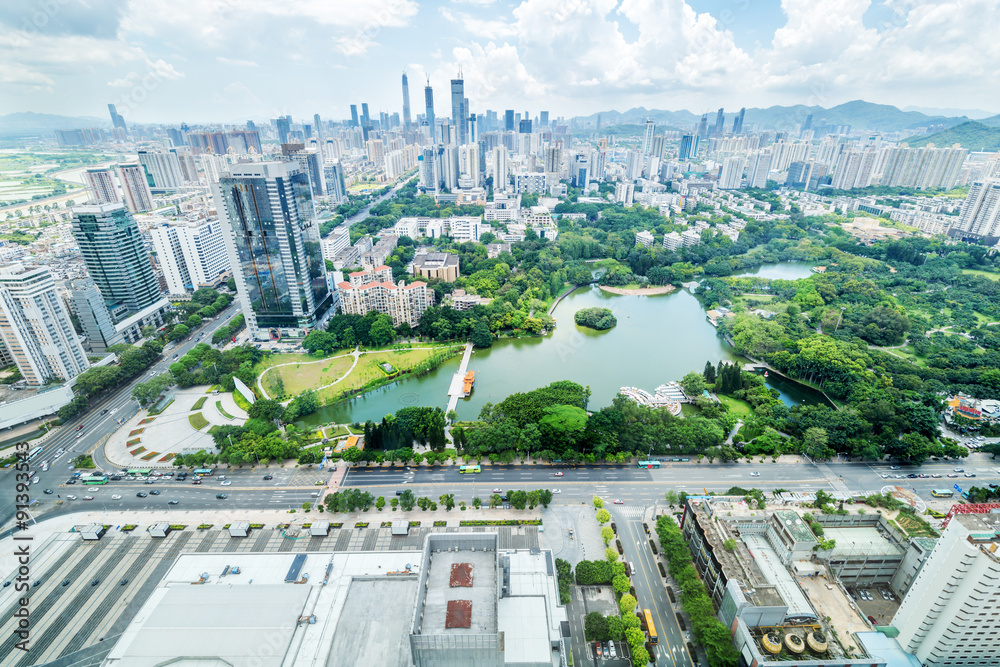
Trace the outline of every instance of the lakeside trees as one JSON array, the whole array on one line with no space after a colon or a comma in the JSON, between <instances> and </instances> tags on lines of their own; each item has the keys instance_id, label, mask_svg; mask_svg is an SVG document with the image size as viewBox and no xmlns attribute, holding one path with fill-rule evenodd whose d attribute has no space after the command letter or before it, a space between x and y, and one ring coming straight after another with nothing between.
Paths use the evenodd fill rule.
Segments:
<instances>
[{"instance_id":1,"label":"lakeside trees","mask_svg":"<svg viewBox=\"0 0 1000 667\"><path fill-rule=\"evenodd\" d=\"M574 318L576 324L598 330L607 330L612 328L617 325L617 321L611 310L606 308L594 307L579 310L575 313Z\"/></svg>"}]
</instances>

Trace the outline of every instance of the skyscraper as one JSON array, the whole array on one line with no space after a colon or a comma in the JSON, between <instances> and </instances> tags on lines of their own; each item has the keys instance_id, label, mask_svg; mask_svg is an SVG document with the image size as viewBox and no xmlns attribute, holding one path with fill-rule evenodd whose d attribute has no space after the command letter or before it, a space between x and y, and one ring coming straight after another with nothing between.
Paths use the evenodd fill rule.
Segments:
<instances>
[{"instance_id":1,"label":"skyscraper","mask_svg":"<svg viewBox=\"0 0 1000 667\"><path fill-rule=\"evenodd\" d=\"M975 181L969 185L969 191L958 218L949 231L949 236L970 239L986 238L1000 236L1000 180L989 179Z\"/></svg>"},{"instance_id":2,"label":"skyscraper","mask_svg":"<svg viewBox=\"0 0 1000 667\"><path fill-rule=\"evenodd\" d=\"M93 280L88 279L71 282L70 289L72 308L79 321L86 339L85 348L91 352L96 353L103 353L111 346L125 342L124 336L116 330L113 320L101 294Z\"/></svg>"},{"instance_id":3,"label":"skyscraper","mask_svg":"<svg viewBox=\"0 0 1000 667\"><path fill-rule=\"evenodd\" d=\"M402 75L403 114L403 123L404 129L409 129L411 124L410 98L408 84L408 78L405 72Z\"/></svg>"},{"instance_id":4,"label":"skyscraper","mask_svg":"<svg viewBox=\"0 0 1000 667\"><path fill-rule=\"evenodd\" d=\"M368 103L362 103L361 125L365 130L369 130L372 126L368 105Z\"/></svg>"},{"instance_id":5,"label":"skyscraper","mask_svg":"<svg viewBox=\"0 0 1000 667\"><path fill-rule=\"evenodd\" d=\"M138 162L118 164L117 169L119 181L121 185L124 201L130 212L135 213L145 212L153 209L154 205L151 191L142 166Z\"/></svg>"},{"instance_id":6,"label":"skyscraper","mask_svg":"<svg viewBox=\"0 0 1000 667\"><path fill-rule=\"evenodd\" d=\"M720 136L724 134L724 120L725 116L723 108L719 108L717 113L717 117L713 132L714 135Z\"/></svg>"},{"instance_id":7,"label":"skyscraper","mask_svg":"<svg viewBox=\"0 0 1000 667\"><path fill-rule=\"evenodd\" d=\"M745 107L740 109L740 110L734 119L733 126L733 134L736 135L741 134L743 130L744 119L746 110Z\"/></svg>"},{"instance_id":8,"label":"skyscraper","mask_svg":"<svg viewBox=\"0 0 1000 667\"><path fill-rule=\"evenodd\" d=\"M497 146L491 153L489 170L493 177L493 186L494 192L501 192L507 189L509 183L508 160L508 154L507 149L503 146Z\"/></svg>"},{"instance_id":9,"label":"skyscraper","mask_svg":"<svg viewBox=\"0 0 1000 667\"><path fill-rule=\"evenodd\" d=\"M314 115L314 124L318 139L321 147L322 144L323 134L322 132L320 115L318 113Z\"/></svg>"},{"instance_id":10,"label":"skyscraper","mask_svg":"<svg viewBox=\"0 0 1000 667\"><path fill-rule=\"evenodd\" d=\"M726 158L723 162L718 184L719 189L728 190L741 188L742 177L746 164L746 158L741 155Z\"/></svg>"},{"instance_id":11,"label":"skyscraper","mask_svg":"<svg viewBox=\"0 0 1000 667\"><path fill-rule=\"evenodd\" d=\"M457 78L451 80L451 89L452 121L456 128L456 144L461 145L466 144L468 140L467 131L467 115L464 91L464 81L460 70Z\"/></svg>"},{"instance_id":12,"label":"skyscraper","mask_svg":"<svg viewBox=\"0 0 1000 667\"><path fill-rule=\"evenodd\" d=\"M279 143L287 143L291 124L291 116L280 116L276 121L276 126L279 137Z\"/></svg>"},{"instance_id":13,"label":"skyscraper","mask_svg":"<svg viewBox=\"0 0 1000 667\"><path fill-rule=\"evenodd\" d=\"M160 300L161 296L160 289L145 245L137 223L122 202L110 204L81 206L73 208L72 233L79 247L88 271L109 306L123 304L129 314L136 314Z\"/></svg>"},{"instance_id":14,"label":"skyscraper","mask_svg":"<svg viewBox=\"0 0 1000 667\"><path fill-rule=\"evenodd\" d=\"M678 159L682 161L697 157L697 152L699 140L698 135L684 135L681 140Z\"/></svg>"},{"instance_id":15,"label":"skyscraper","mask_svg":"<svg viewBox=\"0 0 1000 667\"><path fill-rule=\"evenodd\" d=\"M120 201L110 169L104 168L89 168L84 174L86 187L90 195L91 203L96 204L101 204L114 203Z\"/></svg>"},{"instance_id":16,"label":"skyscraper","mask_svg":"<svg viewBox=\"0 0 1000 667\"><path fill-rule=\"evenodd\" d=\"M350 105L351 117L352 117L350 125L352 127L359 127L360 125L357 107L356 103ZM284 139L281 143L285 143Z\"/></svg>"},{"instance_id":17,"label":"skyscraper","mask_svg":"<svg viewBox=\"0 0 1000 667\"><path fill-rule=\"evenodd\" d=\"M645 123L641 151L644 155L650 153L652 147L655 124L652 119L647 119Z\"/></svg>"},{"instance_id":18,"label":"skyscraper","mask_svg":"<svg viewBox=\"0 0 1000 667\"><path fill-rule=\"evenodd\" d=\"M813 114L809 113L807 116L802 126L802 130L803 132L811 129L813 120Z\"/></svg>"},{"instance_id":19,"label":"skyscraper","mask_svg":"<svg viewBox=\"0 0 1000 667\"><path fill-rule=\"evenodd\" d=\"M0 268L0 338L13 357L23 377L30 386L41 386L51 379L70 380L90 367L86 355L72 324L68 311L56 291L54 278L47 268L26 268L18 263Z\"/></svg>"},{"instance_id":20,"label":"skyscraper","mask_svg":"<svg viewBox=\"0 0 1000 667\"><path fill-rule=\"evenodd\" d=\"M236 165L212 189L220 219L224 221L224 237L243 310L251 336L258 340L275 339L286 336L302 337L323 324L331 313L333 298L329 289L308 177L295 162L261 162Z\"/></svg>"},{"instance_id":21,"label":"skyscraper","mask_svg":"<svg viewBox=\"0 0 1000 667\"><path fill-rule=\"evenodd\" d=\"M429 127L429 137L432 144L436 142L436 124L434 112L434 106L433 91L428 78L425 88L425 121Z\"/></svg>"},{"instance_id":22,"label":"skyscraper","mask_svg":"<svg viewBox=\"0 0 1000 667\"><path fill-rule=\"evenodd\" d=\"M771 164L772 154L768 148L763 150L755 151L751 154L747 170L747 187L756 188L765 188Z\"/></svg>"},{"instance_id":23,"label":"skyscraper","mask_svg":"<svg viewBox=\"0 0 1000 667\"><path fill-rule=\"evenodd\" d=\"M505 110L505 131L514 131L515 129L514 111L510 109Z\"/></svg>"},{"instance_id":24,"label":"skyscraper","mask_svg":"<svg viewBox=\"0 0 1000 667\"><path fill-rule=\"evenodd\" d=\"M115 127L127 132L127 127L123 117L117 112L115 104L108 104L108 107L114 129Z\"/></svg>"},{"instance_id":25,"label":"skyscraper","mask_svg":"<svg viewBox=\"0 0 1000 667\"><path fill-rule=\"evenodd\" d=\"M697 130L697 136L701 139L707 138L708 134L708 114L704 113L701 118Z\"/></svg>"},{"instance_id":26,"label":"skyscraper","mask_svg":"<svg viewBox=\"0 0 1000 667\"><path fill-rule=\"evenodd\" d=\"M544 130L549 127L549 111L540 111L540 129Z\"/></svg>"}]
</instances>

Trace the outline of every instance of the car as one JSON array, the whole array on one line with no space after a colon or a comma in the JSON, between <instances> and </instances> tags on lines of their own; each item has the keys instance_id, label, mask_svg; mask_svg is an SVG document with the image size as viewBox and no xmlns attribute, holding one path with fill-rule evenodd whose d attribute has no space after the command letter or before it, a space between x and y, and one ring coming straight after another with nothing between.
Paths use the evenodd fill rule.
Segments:
<instances>
[{"instance_id":1,"label":"car","mask_svg":"<svg viewBox=\"0 0 1000 667\"><path fill-rule=\"evenodd\" d=\"M194 479L192 482L192 484L196 485L200 485L202 484L202 480L200 479Z\"/></svg>"},{"instance_id":2,"label":"car","mask_svg":"<svg viewBox=\"0 0 1000 667\"><path fill-rule=\"evenodd\" d=\"M76 484L76 479L68 479L66 483L67 485L71 485Z\"/></svg>"},{"instance_id":3,"label":"car","mask_svg":"<svg viewBox=\"0 0 1000 667\"><path fill-rule=\"evenodd\" d=\"M83 429L84 425L82 424L80 424L77 428L76 430L79 431Z\"/></svg>"},{"instance_id":4,"label":"car","mask_svg":"<svg viewBox=\"0 0 1000 667\"><path fill-rule=\"evenodd\" d=\"M602 657L602 647L601 642L597 641L595 641L595 656L598 657Z\"/></svg>"},{"instance_id":5,"label":"car","mask_svg":"<svg viewBox=\"0 0 1000 667\"><path fill-rule=\"evenodd\" d=\"M124 578L120 580L120 585L123 586L127 585L129 581L129 579L128 578Z\"/></svg>"},{"instance_id":6,"label":"car","mask_svg":"<svg viewBox=\"0 0 1000 667\"><path fill-rule=\"evenodd\" d=\"M614 499L613 502L613 504L619 504L617 505L624 504L624 501L620 499Z\"/></svg>"},{"instance_id":7,"label":"car","mask_svg":"<svg viewBox=\"0 0 1000 667\"><path fill-rule=\"evenodd\" d=\"M170 500L169 502L168 500L168 505L175 505L179 504L179 501L177 500Z\"/></svg>"},{"instance_id":8,"label":"car","mask_svg":"<svg viewBox=\"0 0 1000 667\"><path fill-rule=\"evenodd\" d=\"M91 584L92 588L93 586L97 586L100 582L100 579L96 578L92 580Z\"/></svg>"},{"instance_id":9,"label":"car","mask_svg":"<svg viewBox=\"0 0 1000 667\"><path fill-rule=\"evenodd\" d=\"M997 484L991 483L987 485L989 486L988 487L992 489L1000 488Z\"/></svg>"},{"instance_id":10,"label":"car","mask_svg":"<svg viewBox=\"0 0 1000 667\"><path fill-rule=\"evenodd\" d=\"M226 480L226 476L224 475L220 475L216 478L221 481L222 480Z\"/></svg>"},{"instance_id":11,"label":"car","mask_svg":"<svg viewBox=\"0 0 1000 667\"><path fill-rule=\"evenodd\" d=\"M941 478L942 476L943 475L939 474L936 473L931 475L932 478Z\"/></svg>"},{"instance_id":12,"label":"car","mask_svg":"<svg viewBox=\"0 0 1000 667\"><path fill-rule=\"evenodd\" d=\"M232 482L228 480L224 481L222 481L221 484L223 486L227 486L232 484Z\"/></svg>"},{"instance_id":13,"label":"car","mask_svg":"<svg viewBox=\"0 0 1000 667\"><path fill-rule=\"evenodd\" d=\"M322 480L317 480L314 485L317 486L321 486L326 484L326 482ZM227 482L223 482L223 484L229 483Z\"/></svg>"},{"instance_id":14,"label":"car","mask_svg":"<svg viewBox=\"0 0 1000 667\"><path fill-rule=\"evenodd\" d=\"M750 472L750 476L755 477L759 477L760 475L760 473L756 471L752 471L754 472Z\"/></svg>"},{"instance_id":15,"label":"car","mask_svg":"<svg viewBox=\"0 0 1000 667\"><path fill-rule=\"evenodd\" d=\"M110 411L107 409L103 409L101 413L101 415L107 414Z\"/></svg>"},{"instance_id":16,"label":"car","mask_svg":"<svg viewBox=\"0 0 1000 667\"><path fill-rule=\"evenodd\" d=\"M891 477L892 476L888 473L883 473L879 476L883 479L886 479Z\"/></svg>"},{"instance_id":17,"label":"car","mask_svg":"<svg viewBox=\"0 0 1000 667\"><path fill-rule=\"evenodd\" d=\"M120 481L123 479L121 475L114 475L109 477L109 480L114 481Z\"/></svg>"},{"instance_id":18,"label":"car","mask_svg":"<svg viewBox=\"0 0 1000 667\"><path fill-rule=\"evenodd\" d=\"M83 433L81 432L77 432L76 434L76 438L78 438L82 437Z\"/></svg>"},{"instance_id":19,"label":"car","mask_svg":"<svg viewBox=\"0 0 1000 667\"><path fill-rule=\"evenodd\" d=\"M914 479L912 478L918 478L918 474L912 473L908 474L905 476L908 478Z\"/></svg>"},{"instance_id":20,"label":"car","mask_svg":"<svg viewBox=\"0 0 1000 667\"><path fill-rule=\"evenodd\" d=\"M114 494L116 495L112 495L111 498L113 500L119 500L123 497L119 494Z\"/></svg>"},{"instance_id":21,"label":"car","mask_svg":"<svg viewBox=\"0 0 1000 667\"><path fill-rule=\"evenodd\" d=\"M222 493L216 495L216 499L227 499L229 495Z\"/></svg>"},{"instance_id":22,"label":"car","mask_svg":"<svg viewBox=\"0 0 1000 667\"><path fill-rule=\"evenodd\" d=\"M929 475L921 473L922 474L918 474L918 478L929 478Z\"/></svg>"},{"instance_id":23,"label":"car","mask_svg":"<svg viewBox=\"0 0 1000 667\"><path fill-rule=\"evenodd\" d=\"M973 473L966 473L965 472L964 477L969 478L975 478L977 474Z\"/></svg>"},{"instance_id":24,"label":"car","mask_svg":"<svg viewBox=\"0 0 1000 667\"><path fill-rule=\"evenodd\" d=\"M952 470L954 471L952 472L959 473L964 473L966 469L962 468L956 468Z\"/></svg>"},{"instance_id":25,"label":"car","mask_svg":"<svg viewBox=\"0 0 1000 667\"><path fill-rule=\"evenodd\" d=\"M178 354L174 354L172 358L175 359L179 358L178 357Z\"/></svg>"},{"instance_id":26,"label":"car","mask_svg":"<svg viewBox=\"0 0 1000 667\"><path fill-rule=\"evenodd\" d=\"M555 472L553 476L560 477L564 476L564 472Z\"/></svg>"},{"instance_id":27,"label":"car","mask_svg":"<svg viewBox=\"0 0 1000 667\"><path fill-rule=\"evenodd\" d=\"M607 641L603 642L603 651L606 658L610 655L609 646Z\"/></svg>"},{"instance_id":28,"label":"car","mask_svg":"<svg viewBox=\"0 0 1000 667\"><path fill-rule=\"evenodd\" d=\"M551 492L554 494L559 494L561 493L561 489L553 489Z\"/></svg>"},{"instance_id":29,"label":"car","mask_svg":"<svg viewBox=\"0 0 1000 667\"><path fill-rule=\"evenodd\" d=\"M136 497L141 498L146 498L148 494L143 492L140 492L136 494Z\"/></svg>"},{"instance_id":30,"label":"car","mask_svg":"<svg viewBox=\"0 0 1000 667\"><path fill-rule=\"evenodd\" d=\"M52 489L49 489L47 488L43 490L43 493L47 495L50 495L54 493Z\"/></svg>"},{"instance_id":31,"label":"car","mask_svg":"<svg viewBox=\"0 0 1000 667\"><path fill-rule=\"evenodd\" d=\"M852 599L852 600L857 601L857 596L853 591L849 591L849 594Z\"/></svg>"},{"instance_id":32,"label":"car","mask_svg":"<svg viewBox=\"0 0 1000 667\"><path fill-rule=\"evenodd\" d=\"M959 476L956 474L950 473L946 475L949 478L956 478Z\"/></svg>"},{"instance_id":33,"label":"car","mask_svg":"<svg viewBox=\"0 0 1000 667\"><path fill-rule=\"evenodd\" d=\"M610 654L611 658L617 658L617 656L615 646L613 641L609 641L608 643L610 651Z\"/></svg>"},{"instance_id":34,"label":"car","mask_svg":"<svg viewBox=\"0 0 1000 667\"><path fill-rule=\"evenodd\" d=\"M94 496L85 496L84 495L83 500L94 500Z\"/></svg>"},{"instance_id":35,"label":"car","mask_svg":"<svg viewBox=\"0 0 1000 667\"><path fill-rule=\"evenodd\" d=\"M872 625L876 625L877 621L876 620L873 616L870 615L866 617L871 623Z\"/></svg>"},{"instance_id":36,"label":"car","mask_svg":"<svg viewBox=\"0 0 1000 667\"><path fill-rule=\"evenodd\" d=\"M501 488L494 488L493 491L493 493L498 494L502 494L503 492Z\"/></svg>"},{"instance_id":37,"label":"car","mask_svg":"<svg viewBox=\"0 0 1000 667\"><path fill-rule=\"evenodd\" d=\"M67 580L63 580L61 585L64 587L67 586L71 583L70 580L66 579Z\"/></svg>"},{"instance_id":38,"label":"car","mask_svg":"<svg viewBox=\"0 0 1000 667\"><path fill-rule=\"evenodd\" d=\"M148 485L149 484L153 484L155 483L155 479L151 478L147 478L144 483Z\"/></svg>"},{"instance_id":39,"label":"car","mask_svg":"<svg viewBox=\"0 0 1000 667\"><path fill-rule=\"evenodd\" d=\"M888 468L891 470L899 470L900 468L901 467L897 465L893 465Z\"/></svg>"},{"instance_id":40,"label":"car","mask_svg":"<svg viewBox=\"0 0 1000 667\"><path fill-rule=\"evenodd\" d=\"M148 493L151 495L160 495L161 492L158 490L152 490Z\"/></svg>"},{"instance_id":41,"label":"car","mask_svg":"<svg viewBox=\"0 0 1000 667\"><path fill-rule=\"evenodd\" d=\"M71 501L74 501L78 498L74 495L69 495L68 494L67 499Z\"/></svg>"},{"instance_id":42,"label":"car","mask_svg":"<svg viewBox=\"0 0 1000 667\"><path fill-rule=\"evenodd\" d=\"M273 480L273 476L271 475L266 475L261 478L265 481Z\"/></svg>"}]
</instances>

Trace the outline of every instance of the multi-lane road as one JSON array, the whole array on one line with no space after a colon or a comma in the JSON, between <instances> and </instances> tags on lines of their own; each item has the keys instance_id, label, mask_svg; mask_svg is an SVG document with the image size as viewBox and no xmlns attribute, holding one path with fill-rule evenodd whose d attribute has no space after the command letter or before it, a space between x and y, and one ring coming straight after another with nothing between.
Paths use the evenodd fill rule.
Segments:
<instances>
[{"instance_id":1,"label":"multi-lane road","mask_svg":"<svg viewBox=\"0 0 1000 667\"><path fill-rule=\"evenodd\" d=\"M81 417L71 419L41 445L44 451L31 462L31 470L37 473L40 482L31 485L30 497L39 503L53 502L56 496L64 493L81 497L87 495L80 485L70 486L51 495L44 495L43 489L49 488L55 491L72 475L68 471L70 463L80 454L91 453L98 468L105 470L118 469L106 461L99 444L119 427L119 420L124 423L141 409L131 395L135 385L149 380L154 375L166 372L176 356L180 357L200 342L210 342L212 334L239 313L239 307L235 301L207 325L193 333L190 340L177 344L169 344L163 349L162 359L116 392L107 395L92 405L90 411ZM7 528L15 513L14 490L15 480L13 467L0 473L0 527ZM85 502L63 502L58 511L68 511L93 509ZM41 471L43 462L50 464L47 471Z\"/></svg>"}]
</instances>

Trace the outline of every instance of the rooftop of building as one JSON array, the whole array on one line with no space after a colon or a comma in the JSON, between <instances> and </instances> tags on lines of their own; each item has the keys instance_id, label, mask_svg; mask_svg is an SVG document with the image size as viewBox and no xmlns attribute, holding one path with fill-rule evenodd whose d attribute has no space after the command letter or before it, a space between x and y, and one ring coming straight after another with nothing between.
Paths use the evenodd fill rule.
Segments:
<instances>
[{"instance_id":1,"label":"rooftop of building","mask_svg":"<svg viewBox=\"0 0 1000 667\"><path fill-rule=\"evenodd\" d=\"M413 262L415 266L434 268L453 266L457 267L459 264L459 260L458 256L450 253L438 252L430 252L414 256Z\"/></svg>"},{"instance_id":2,"label":"rooftop of building","mask_svg":"<svg viewBox=\"0 0 1000 667\"><path fill-rule=\"evenodd\" d=\"M497 632L497 570L496 551L454 551L431 552L427 568L427 588L422 609L418 610L421 617L420 634L426 635L439 634L493 634Z\"/></svg>"},{"instance_id":3,"label":"rooftop of building","mask_svg":"<svg viewBox=\"0 0 1000 667\"><path fill-rule=\"evenodd\" d=\"M844 558L862 554L869 557L888 556L902 556L904 550L888 539L877 528L864 526L852 527L839 527L825 526L824 532L827 539L836 541L836 545L831 554L831 558Z\"/></svg>"},{"instance_id":4,"label":"rooftop of building","mask_svg":"<svg viewBox=\"0 0 1000 667\"><path fill-rule=\"evenodd\" d=\"M776 510L773 515L781 522L796 541L801 542L815 542L817 541L811 530L799 514L791 510Z\"/></svg>"}]
</instances>

